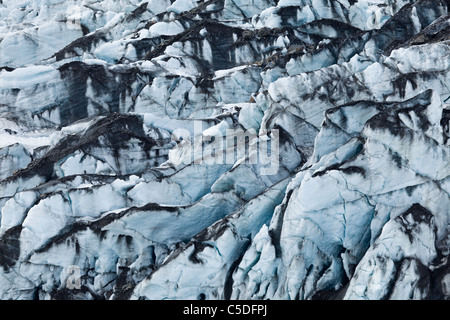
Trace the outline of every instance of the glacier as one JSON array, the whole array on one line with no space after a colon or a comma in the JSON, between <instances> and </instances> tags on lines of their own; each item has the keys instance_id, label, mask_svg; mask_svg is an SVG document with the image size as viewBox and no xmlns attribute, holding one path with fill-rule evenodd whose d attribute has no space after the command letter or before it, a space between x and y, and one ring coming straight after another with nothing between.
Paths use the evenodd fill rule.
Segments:
<instances>
[{"instance_id":1,"label":"glacier","mask_svg":"<svg viewBox=\"0 0 450 320\"><path fill-rule=\"evenodd\" d=\"M450 2L446 0L149 0L0 1L0 300L330 300L449 300L450 294Z\"/></svg>"}]
</instances>

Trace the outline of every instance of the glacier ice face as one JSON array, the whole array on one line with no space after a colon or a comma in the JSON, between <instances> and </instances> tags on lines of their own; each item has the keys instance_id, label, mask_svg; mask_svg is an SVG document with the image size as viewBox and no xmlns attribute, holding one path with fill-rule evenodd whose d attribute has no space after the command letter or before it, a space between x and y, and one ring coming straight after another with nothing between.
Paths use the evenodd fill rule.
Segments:
<instances>
[{"instance_id":1,"label":"glacier ice face","mask_svg":"<svg viewBox=\"0 0 450 320\"><path fill-rule=\"evenodd\" d=\"M83 1L23 1L0 2L0 299L450 299L449 249L450 213L450 88L450 65L448 0L393 1L259 0ZM79 271L80 279L73 284L73 270Z\"/></svg>"}]
</instances>

